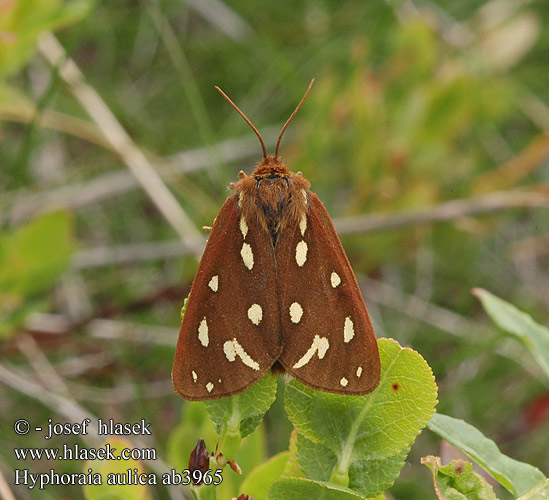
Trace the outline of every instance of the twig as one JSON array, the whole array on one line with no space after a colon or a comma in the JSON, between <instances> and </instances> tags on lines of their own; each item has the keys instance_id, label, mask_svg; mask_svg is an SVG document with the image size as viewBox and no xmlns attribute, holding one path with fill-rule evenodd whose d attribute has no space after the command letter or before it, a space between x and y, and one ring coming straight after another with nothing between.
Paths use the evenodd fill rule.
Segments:
<instances>
[{"instance_id":1,"label":"twig","mask_svg":"<svg viewBox=\"0 0 549 500\"><path fill-rule=\"evenodd\" d=\"M108 352L104 351L94 354L88 354L74 355L57 363L57 370L60 375L66 379L78 377L90 371L100 371L105 367L112 364L115 360L115 352Z\"/></svg>"},{"instance_id":2,"label":"twig","mask_svg":"<svg viewBox=\"0 0 549 500\"><path fill-rule=\"evenodd\" d=\"M94 416L75 402L75 401L68 397L49 390L32 378L25 374L19 369L9 367L4 363L0 363L0 381L18 392L26 395L39 401L44 405L74 422L78 422ZM89 444L97 444L97 435L92 427L87 435L82 435L82 439Z\"/></svg>"},{"instance_id":3,"label":"twig","mask_svg":"<svg viewBox=\"0 0 549 500\"><path fill-rule=\"evenodd\" d=\"M118 265L150 260L172 258L176 258L191 253L203 252L204 245L191 249L178 240L164 242L155 242L123 245L93 248L81 251L74 256L73 263L73 267L79 269L92 268L115 264Z\"/></svg>"},{"instance_id":4,"label":"twig","mask_svg":"<svg viewBox=\"0 0 549 500\"><path fill-rule=\"evenodd\" d=\"M478 215L515 208L536 207L549 206L549 193L539 192L507 191L492 193L474 198L448 201L429 207L405 213L364 215L334 219L334 224L339 234L347 234L360 233L383 230L410 225L447 221L470 215Z\"/></svg>"},{"instance_id":5,"label":"twig","mask_svg":"<svg viewBox=\"0 0 549 500\"><path fill-rule=\"evenodd\" d=\"M8 483L5 478L0 468L0 497L5 500L16 500L16 499L13 493L10 488Z\"/></svg>"},{"instance_id":6,"label":"twig","mask_svg":"<svg viewBox=\"0 0 549 500\"><path fill-rule=\"evenodd\" d=\"M49 361L47 357L40 348L34 338L25 331L16 337L16 342L19 350L27 360L44 385L49 387L56 392L64 395L70 398L70 392L62 377L59 376Z\"/></svg>"},{"instance_id":7,"label":"twig","mask_svg":"<svg viewBox=\"0 0 549 500\"><path fill-rule=\"evenodd\" d=\"M0 120L5 121L13 121L19 123L31 124L35 119L38 125L44 128L48 128L80 138L103 147L110 148L110 144L106 140L97 127L82 119L69 115L55 111L45 109L40 111L39 116L36 116L37 110L33 107L19 107L12 109L2 109L0 112Z\"/></svg>"},{"instance_id":8,"label":"twig","mask_svg":"<svg viewBox=\"0 0 549 500\"><path fill-rule=\"evenodd\" d=\"M549 133L542 133L537 136L524 148L517 154L496 168L475 178L472 185L473 192L485 192L502 191L516 184L521 180L526 178L536 169L542 167L549 156Z\"/></svg>"},{"instance_id":9,"label":"twig","mask_svg":"<svg viewBox=\"0 0 549 500\"><path fill-rule=\"evenodd\" d=\"M549 235L541 235L543 236L538 236L526 238L512 244L511 252L514 261L518 262L536 259L549 254Z\"/></svg>"},{"instance_id":10,"label":"twig","mask_svg":"<svg viewBox=\"0 0 549 500\"><path fill-rule=\"evenodd\" d=\"M136 342L152 343L160 345L164 345L173 346L176 339L176 329L154 325L143 325L131 322L100 318L95 318L86 323L86 327L92 337L110 339L115 339L128 340ZM81 324L75 325L73 321L68 317L62 314L32 313L25 324L26 331L33 333L66 334L71 332L76 326L81 327Z\"/></svg>"},{"instance_id":11,"label":"twig","mask_svg":"<svg viewBox=\"0 0 549 500\"><path fill-rule=\"evenodd\" d=\"M99 127L106 138L139 182L142 188L147 194L173 228L191 249L202 243L204 239L150 163L134 143L95 90L86 83L81 72L72 59L68 58L63 48L51 32L40 35L38 43L39 50L52 66L58 67L60 76L67 84L76 98Z\"/></svg>"},{"instance_id":12,"label":"twig","mask_svg":"<svg viewBox=\"0 0 549 500\"><path fill-rule=\"evenodd\" d=\"M213 25L219 30L234 41L241 42L254 33L249 24L233 10L224 3L219 0L184 0L187 4L205 19Z\"/></svg>"},{"instance_id":13,"label":"twig","mask_svg":"<svg viewBox=\"0 0 549 500\"><path fill-rule=\"evenodd\" d=\"M157 344L158 345L166 345L172 347L175 345L177 334L177 328L172 328L157 326L143 325L127 322L104 319L97 318L93 320L88 326L91 336L99 338L120 339Z\"/></svg>"},{"instance_id":14,"label":"twig","mask_svg":"<svg viewBox=\"0 0 549 500\"><path fill-rule=\"evenodd\" d=\"M7 193L0 196L0 224L7 222L14 223L23 222L43 213L57 209L78 209L115 197L139 187L137 179L127 171L119 171L100 175L93 179L69 184L43 192L29 194L24 192L20 193ZM167 183L176 182L181 179L181 174L188 174L209 167L209 156L206 148L198 148L179 153L166 158L164 162L154 163L154 167ZM215 145L226 163L242 160L248 158L258 158L260 154L256 138L248 134L244 137L226 140ZM268 146L274 146L280 126L275 125L266 128L266 142Z\"/></svg>"},{"instance_id":15,"label":"twig","mask_svg":"<svg viewBox=\"0 0 549 500\"><path fill-rule=\"evenodd\" d=\"M367 302L375 302L399 311L408 316L455 336L462 337L467 337L468 332L473 332L478 329L478 325L474 324L458 314L429 302L416 295L410 295L384 282L364 277L360 278L361 289Z\"/></svg>"},{"instance_id":16,"label":"twig","mask_svg":"<svg viewBox=\"0 0 549 500\"><path fill-rule=\"evenodd\" d=\"M87 385L72 383L69 384L71 391L76 394L79 401L84 401L107 404L118 404L145 398L157 398L174 395L174 389L171 381L167 375L164 380L146 383L140 383L138 388L136 384L125 383L117 385L113 388L107 388L91 387Z\"/></svg>"}]
</instances>

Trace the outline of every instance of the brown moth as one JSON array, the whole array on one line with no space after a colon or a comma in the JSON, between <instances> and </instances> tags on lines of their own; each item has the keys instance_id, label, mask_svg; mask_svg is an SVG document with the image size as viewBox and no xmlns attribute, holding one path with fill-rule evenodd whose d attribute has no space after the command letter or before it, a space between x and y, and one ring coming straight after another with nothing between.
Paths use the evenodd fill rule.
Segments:
<instances>
[{"instance_id":1,"label":"brown moth","mask_svg":"<svg viewBox=\"0 0 549 500\"><path fill-rule=\"evenodd\" d=\"M239 181L229 186L235 192L225 202L216 219L192 285L178 340L172 374L175 391L186 400L206 400L230 396L244 391L265 375L275 364L302 383L316 390L349 395L365 395L379 384L380 362L376 339L357 281L327 211L302 174L289 171L278 154L282 135L310 92L314 78L302 100L281 130L274 155L268 155L263 139L257 129L221 89L216 87L254 130L263 148L263 158L250 177L241 171Z\"/></svg>"}]
</instances>

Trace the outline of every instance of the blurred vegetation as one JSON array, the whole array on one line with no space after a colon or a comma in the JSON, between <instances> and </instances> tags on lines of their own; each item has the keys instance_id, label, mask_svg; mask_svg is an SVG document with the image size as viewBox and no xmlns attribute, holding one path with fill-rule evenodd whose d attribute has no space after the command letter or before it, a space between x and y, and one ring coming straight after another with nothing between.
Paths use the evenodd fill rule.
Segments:
<instances>
[{"instance_id":1,"label":"blurred vegetation","mask_svg":"<svg viewBox=\"0 0 549 500\"><path fill-rule=\"evenodd\" d=\"M541 203L511 203L517 193L534 200L549 192L549 73L547 69L549 4L541 0L326 2L284 2L154 0L107 2L15 0L0 3L0 369L3 423L30 416L33 424L70 421L86 413L127 423L146 418L153 430L152 446L170 463L184 464L200 430L210 449L215 446L214 429L202 410L179 399L171 389L170 374L182 303L196 269L195 251L188 252L151 197L135 182L114 142L119 135L88 115L75 86L66 83L64 74L50 64L53 46L43 34L50 29L119 123L167 185L196 228L211 224L240 168L249 173L261 154L251 130L213 88L219 84L257 126L272 150L279 129L301 97L311 77L317 78L311 94L286 134L281 150L289 168L303 171L337 223L343 218L382 213L394 218L421 210L437 214L443 203L459 199L473 207L495 193L509 203L490 213L459 213L444 222L420 222L370 231L357 229L342 233L342 241L361 285L379 337L391 337L421 353L434 372L439 389L437 411L465 420L494 440L505 454L549 472L549 394L546 380L524 344L493 326L470 290L480 286L528 312L542 325L549 319L549 210ZM433 433L422 433L414 444L400 477L386 497L407 500L434 498L432 479L419 457L439 454L445 463L455 458ZM250 468L288 447L291 426L285 414L280 394L261 427L242 446L241 466ZM0 470L11 484L13 468L23 468L10 451L23 443L9 425L1 426ZM80 487L50 487L39 498L81 497ZM26 461L25 468L49 471L48 461ZM42 437L28 435L23 446L45 446ZM241 481L233 478L225 484L227 499ZM166 498L165 490L158 486L150 489L153 498ZM81 471L81 466L66 462L67 472ZM21 498L34 498L33 493L18 487ZM498 498L511 498L496 488Z\"/></svg>"}]
</instances>

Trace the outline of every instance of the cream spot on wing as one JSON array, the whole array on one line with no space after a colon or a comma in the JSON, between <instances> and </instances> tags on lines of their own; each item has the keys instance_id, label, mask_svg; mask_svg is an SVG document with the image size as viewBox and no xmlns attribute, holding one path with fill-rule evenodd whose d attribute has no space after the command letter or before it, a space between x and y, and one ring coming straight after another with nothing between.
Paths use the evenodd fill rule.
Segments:
<instances>
[{"instance_id":1,"label":"cream spot on wing","mask_svg":"<svg viewBox=\"0 0 549 500\"><path fill-rule=\"evenodd\" d=\"M295 256L298 266L302 267L306 261L307 259L307 254L308 248L306 242L302 240L297 244L296 248L296 252Z\"/></svg>"},{"instance_id":2,"label":"cream spot on wing","mask_svg":"<svg viewBox=\"0 0 549 500\"><path fill-rule=\"evenodd\" d=\"M299 303L295 302L290 305L289 312L291 321L296 324L299 323L303 314L303 309L302 307Z\"/></svg>"},{"instance_id":3,"label":"cream spot on wing","mask_svg":"<svg viewBox=\"0 0 549 500\"><path fill-rule=\"evenodd\" d=\"M208 284L208 285L213 292L217 292L219 283L219 279L218 275L216 275L212 277Z\"/></svg>"},{"instance_id":4,"label":"cream spot on wing","mask_svg":"<svg viewBox=\"0 0 549 500\"><path fill-rule=\"evenodd\" d=\"M307 218L306 214L304 214L301 219L299 225L300 231L302 236L304 236L307 226Z\"/></svg>"},{"instance_id":5,"label":"cream spot on wing","mask_svg":"<svg viewBox=\"0 0 549 500\"><path fill-rule=\"evenodd\" d=\"M251 246L247 243L243 243L241 251L241 256L243 260L245 266L250 270L253 268L254 262L253 254Z\"/></svg>"},{"instance_id":6,"label":"cream spot on wing","mask_svg":"<svg viewBox=\"0 0 549 500\"><path fill-rule=\"evenodd\" d=\"M195 371L193 369L192 374L193 380L196 384L197 380L197 375Z\"/></svg>"},{"instance_id":7,"label":"cream spot on wing","mask_svg":"<svg viewBox=\"0 0 549 500\"><path fill-rule=\"evenodd\" d=\"M214 384L210 382L209 381L206 385L206 388L209 394L213 389L214 387Z\"/></svg>"},{"instance_id":8,"label":"cream spot on wing","mask_svg":"<svg viewBox=\"0 0 549 500\"><path fill-rule=\"evenodd\" d=\"M218 381L220 384L222 382L221 378L219 378Z\"/></svg>"},{"instance_id":9,"label":"cream spot on wing","mask_svg":"<svg viewBox=\"0 0 549 500\"><path fill-rule=\"evenodd\" d=\"M335 288L341 283L341 279L339 275L335 272L332 272L330 278L332 287Z\"/></svg>"},{"instance_id":10,"label":"cream spot on wing","mask_svg":"<svg viewBox=\"0 0 549 500\"><path fill-rule=\"evenodd\" d=\"M255 370L260 370L259 364L250 357L236 339L236 338L231 339L233 340L229 340L224 343L223 348L225 355L229 362L234 362L237 356L238 356L245 365Z\"/></svg>"},{"instance_id":11,"label":"cream spot on wing","mask_svg":"<svg viewBox=\"0 0 549 500\"><path fill-rule=\"evenodd\" d=\"M356 375L359 379L360 378L363 370L362 366L360 366L357 368Z\"/></svg>"},{"instance_id":12,"label":"cream spot on wing","mask_svg":"<svg viewBox=\"0 0 549 500\"><path fill-rule=\"evenodd\" d=\"M201 344L205 347L207 347L209 343L208 328L206 317L204 317L200 323L198 330L198 338Z\"/></svg>"},{"instance_id":13,"label":"cream spot on wing","mask_svg":"<svg viewBox=\"0 0 549 500\"><path fill-rule=\"evenodd\" d=\"M340 384L341 386L346 387L348 385L348 381L344 376L342 379L341 377Z\"/></svg>"},{"instance_id":14,"label":"cream spot on wing","mask_svg":"<svg viewBox=\"0 0 549 500\"><path fill-rule=\"evenodd\" d=\"M253 304L248 310L248 317L253 324L257 325L261 322L262 318L262 310L261 306L257 304Z\"/></svg>"},{"instance_id":15,"label":"cream spot on wing","mask_svg":"<svg viewBox=\"0 0 549 500\"><path fill-rule=\"evenodd\" d=\"M308 350L293 366L294 369L300 368L306 365L312 358L317 351L319 359L323 359L329 347L329 343L327 337L320 337L317 335L315 335L311 346Z\"/></svg>"},{"instance_id":16,"label":"cream spot on wing","mask_svg":"<svg viewBox=\"0 0 549 500\"><path fill-rule=\"evenodd\" d=\"M229 362L234 362L236 358L236 353L234 345L232 341L226 341L223 346L223 350L226 357Z\"/></svg>"},{"instance_id":17,"label":"cream spot on wing","mask_svg":"<svg viewBox=\"0 0 549 500\"><path fill-rule=\"evenodd\" d=\"M248 226L244 217L245 216L241 216L239 226L244 239L246 238L248 231Z\"/></svg>"},{"instance_id":18,"label":"cream spot on wing","mask_svg":"<svg viewBox=\"0 0 549 500\"><path fill-rule=\"evenodd\" d=\"M344 342L346 343L350 342L353 338L355 333L354 330L354 326L352 321L350 317L346 317L345 319L344 330Z\"/></svg>"}]
</instances>

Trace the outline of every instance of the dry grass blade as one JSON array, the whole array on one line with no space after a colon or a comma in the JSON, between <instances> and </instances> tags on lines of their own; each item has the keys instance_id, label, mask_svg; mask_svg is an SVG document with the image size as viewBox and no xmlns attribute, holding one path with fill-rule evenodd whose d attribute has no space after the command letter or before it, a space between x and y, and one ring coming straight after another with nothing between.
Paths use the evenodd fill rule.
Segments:
<instances>
[{"instance_id":1,"label":"dry grass blade","mask_svg":"<svg viewBox=\"0 0 549 500\"><path fill-rule=\"evenodd\" d=\"M51 33L46 33L40 37L38 46L41 53L54 67L59 67L59 73L61 77L67 84L76 98L99 127L108 141L136 178L143 189L173 228L190 247L201 244L204 239L155 170L143 154L137 147L95 90L85 82L83 75L72 59L68 58L63 48Z\"/></svg>"}]
</instances>

